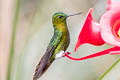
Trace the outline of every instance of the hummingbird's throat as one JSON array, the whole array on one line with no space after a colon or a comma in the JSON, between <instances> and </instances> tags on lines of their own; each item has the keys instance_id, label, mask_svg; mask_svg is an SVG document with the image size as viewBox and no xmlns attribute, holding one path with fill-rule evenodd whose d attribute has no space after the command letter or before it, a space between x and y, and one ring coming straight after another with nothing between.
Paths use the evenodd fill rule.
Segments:
<instances>
[{"instance_id":1,"label":"hummingbird's throat","mask_svg":"<svg viewBox=\"0 0 120 80\"><path fill-rule=\"evenodd\" d=\"M55 27L62 32L66 32L67 31L67 27L66 23L63 23L59 24Z\"/></svg>"}]
</instances>

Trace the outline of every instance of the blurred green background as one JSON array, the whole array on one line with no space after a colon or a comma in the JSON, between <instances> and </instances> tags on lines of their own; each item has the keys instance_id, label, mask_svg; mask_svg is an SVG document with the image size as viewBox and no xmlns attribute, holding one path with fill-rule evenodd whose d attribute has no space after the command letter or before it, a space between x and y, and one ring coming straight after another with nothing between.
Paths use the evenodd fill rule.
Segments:
<instances>
[{"instance_id":1,"label":"blurred green background","mask_svg":"<svg viewBox=\"0 0 120 80\"><path fill-rule=\"evenodd\" d=\"M82 57L111 47L111 46L106 45L98 47L90 45L87 44L80 47L76 53L74 51L75 44L83 23L84 23L85 16L89 8L94 8L93 12L93 16L97 22L99 18L105 10L106 6L106 0L19 0L20 2L19 14L18 21L16 28L14 55L11 74L11 79L9 80L32 80L32 79L36 66L44 53L51 38L53 34L52 15L56 12L63 12L67 14L72 14L80 12L84 13L81 15L72 17L67 19L67 23L70 34L70 38L71 40L70 45L67 51L71 51L73 53L72 56L77 57ZM55 61L45 74L39 79L41 80L95 80L103 73L104 73L107 68L115 61L117 57L112 55L107 55L99 57L83 61L73 61L66 58L59 59ZM13 20L15 13L16 3L14 3L18 0L1 0L0 2L1 4L0 9L1 13L0 20L0 39L1 37L0 46L0 56L1 61L0 64L0 80L6 80L7 66L8 62L8 58L10 51L10 42L12 34L12 26Z\"/></svg>"}]
</instances>

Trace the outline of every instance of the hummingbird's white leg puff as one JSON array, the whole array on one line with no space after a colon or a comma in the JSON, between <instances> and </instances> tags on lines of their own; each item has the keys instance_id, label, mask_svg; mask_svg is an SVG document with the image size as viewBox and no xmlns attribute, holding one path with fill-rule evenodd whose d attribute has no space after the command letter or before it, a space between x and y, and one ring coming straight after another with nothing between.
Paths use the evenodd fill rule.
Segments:
<instances>
[{"instance_id":1,"label":"hummingbird's white leg puff","mask_svg":"<svg viewBox=\"0 0 120 80\"><path fill-rule=\"evenodd\" d=\"M64 53L65 53L62 49L60 52L56 54L55 59L57 59L62 58Z\"/></svg>"},{"instance_id":2,"label":"hummingbird's white leg puff","mask_svg":"<svg viewBox=\"0 0 120 80\"><path fill-rule=\"evenodd\" d=\"M56 54L55 59L59 59L60 58L65 57L65 55L70 55L72 53L70 52L64 52L62 49L60 52Z\"/></svg>"}]
</instances>

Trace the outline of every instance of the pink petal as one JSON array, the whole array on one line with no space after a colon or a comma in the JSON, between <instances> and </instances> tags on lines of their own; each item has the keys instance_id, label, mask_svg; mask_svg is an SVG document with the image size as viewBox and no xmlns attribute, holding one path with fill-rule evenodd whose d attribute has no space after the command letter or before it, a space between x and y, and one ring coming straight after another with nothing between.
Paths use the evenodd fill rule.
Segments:
<instances>
[{"instance_id":1,"label":"pink petal","mask_svg":"<svg viewBox=\"0 0 120 80\"><path fill-rule=\"evenodd\" d=\"M115 47L108 49L94 54L92 54L84 57L78 58L74 58L68 55L68 54L65 56L72 60L77 60L75 61L83 60L96 57L101 56L107 54L115 54L113 53L118 54L120 54L120 47Z\"/></svg>"},{"instance_id":2,"label":"pink petal","mask_svg":"<svg viewBox=\"0 0 120 80\"><path fill-rule=\"evenodd\" d=\"M110 10L111 8L111 0L108 0L107 3L107 10Z\"/></svg>"},{"instance_id":3,"label":"pink petal","mask_svg":"<svg viewBox=\"0 0 120 80\"><path fill-rule=\"evenodd\" d=\"M112 2L109 0L108 1L108 5L106 13L103 14L100 20L101 30L101 35L104 41L109 44L111 45L118 46L120 47L120 37L118 35L118 31L120 28L120 2Z\"/></svg>"},{"instance_id":4,"label":"pink petal","mask_svg":"<svg viewBox=\"0 0 120 80\"><path fill-rule=\"evenodd\" d=\"M91 8L88 13L85 21L82 29L79 35L78 40L75 47L75 52L79 46L85 43L87 43L99 46L99 45L103 45L104 43L103 39L101 38L100 25L94 21L91 14L93 9Z\"/></svg>"}]
</instances>

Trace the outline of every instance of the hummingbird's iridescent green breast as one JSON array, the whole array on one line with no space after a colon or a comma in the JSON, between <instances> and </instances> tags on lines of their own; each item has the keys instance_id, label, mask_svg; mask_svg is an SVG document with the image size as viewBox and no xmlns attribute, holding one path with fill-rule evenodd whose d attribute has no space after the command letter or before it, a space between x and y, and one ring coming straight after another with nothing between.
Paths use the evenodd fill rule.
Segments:
<instances>
[{"instance_id":1,"label":"hummingbird's iridescent green breast","mask_svg":"<svg viewBox=\"0 0 120 80\"><path fill-rule=\"evenodd\" d=\"M58 44L54 42L52 42L53 43L51 44L56 46L55 52L54 50L53 57L51 58L55 58L55 55L61 51L66 51L66 49L67 49L70 42L70 38L68 29L67 28L67 25L62 25L59 27L64 27L62 26L66 27L66 29L64 29L62 33L61 31L63 30L60 31L61 30L55 30L55 32L56 36L55 34L53 38L55 39L52 41L57 40L58 40L59 37L59 39L59 44ZM60 37L58 36L62 36Z\"/></svg>"}]
</instances>

